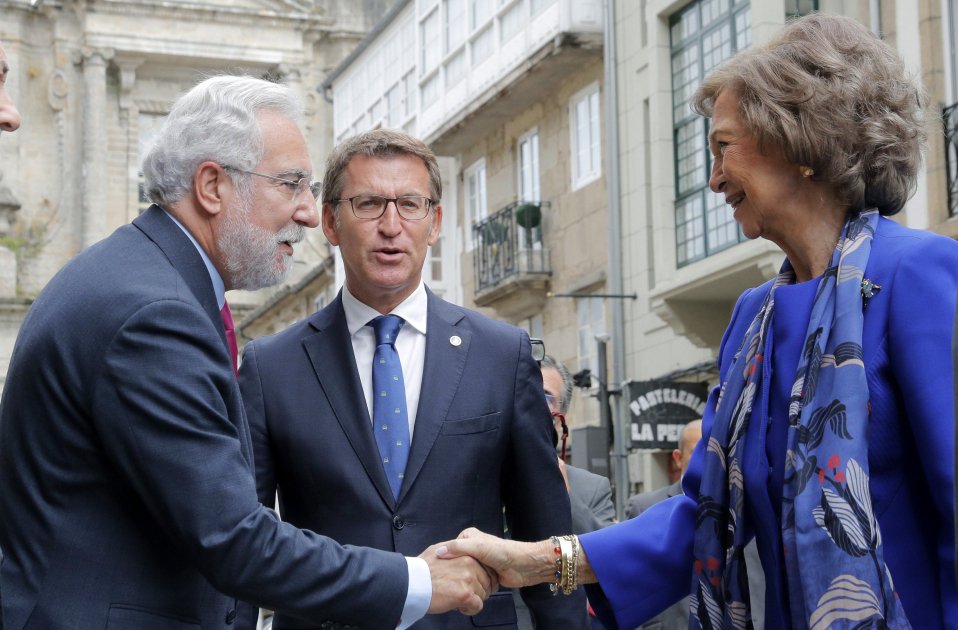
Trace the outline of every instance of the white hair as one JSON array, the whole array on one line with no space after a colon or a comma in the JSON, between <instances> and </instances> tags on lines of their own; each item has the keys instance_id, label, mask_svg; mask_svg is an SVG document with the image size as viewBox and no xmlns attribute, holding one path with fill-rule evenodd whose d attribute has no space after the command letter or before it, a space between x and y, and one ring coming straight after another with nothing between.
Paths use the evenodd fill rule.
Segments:
<instances>
[{"instance_id":1,"label":"white hair","mask_svg":"<svg viewBox=\"0 0 958 630\"><path fill-rule=\"evenodd\" d=\"M159 131L142 164L148 198L157 203L170 205L189 194L196 169L203 161L214 161L234 169L249 170L261 161L265 152L263 138L255 117L262 111L280 113L298 121L302 114L302 106L289 87L248 76L216 76L204 80L178 99ZM242 193L249 188L249 177L232 169L228 173Z\"/></svg>"}]
</instances>

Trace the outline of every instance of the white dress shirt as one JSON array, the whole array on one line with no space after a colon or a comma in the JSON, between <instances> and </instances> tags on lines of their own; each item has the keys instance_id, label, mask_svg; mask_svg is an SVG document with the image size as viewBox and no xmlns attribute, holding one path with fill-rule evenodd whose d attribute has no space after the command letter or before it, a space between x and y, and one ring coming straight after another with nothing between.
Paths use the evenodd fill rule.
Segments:
<instances>
[{"instance_id":1,"label":"white dress shirt","mask_svg":"<svg viewBox=\"0 0 958 630\"><path fill-rule=\"evenodd\" d=\"M395 347L401 361L406 398L410 440L411 445L421 389L425 357L426 331L428 312L428 298L424 285L421 281L416 290L391 312L405 320L395 342ZM374 329L367 323L382 314L355 298L344 284L342 292L342 301L354 355L366 403L370 424L373 410L372 365L376 346ZM421 558L406 557L410 582L398 630L403 630L423 617L428 610L432 593L431 577L427 563Z\"/></svg>"}]
</instances>

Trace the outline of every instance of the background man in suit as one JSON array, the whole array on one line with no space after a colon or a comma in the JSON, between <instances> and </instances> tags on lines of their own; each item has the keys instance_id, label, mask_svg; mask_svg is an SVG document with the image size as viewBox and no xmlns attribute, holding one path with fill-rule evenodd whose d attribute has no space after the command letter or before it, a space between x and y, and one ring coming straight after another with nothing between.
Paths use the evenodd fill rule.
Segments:
<instances>
[{"instance_id":1,"label":"background man in suit","mask_svg":"<svg viewBox=\"0 0 958 630\"><path fill-rule=\"evenodd\" d=\"M330 305L282 333L247 343L240 379L252 431L260 501L272 506L277 489L283 519L347 543L415 554L435 540L455 538L468 525L501 536L503 504L515 538L527 540L571 532L570 508L549 436L547 407L527 334L518 329L442 301L424 286L421 274L428 248L439 237L442 214L440 174L431 149L401 131L376 130L351 138L332 150L324 177L322 227L329 241L340 248L346 277L344 288ZM583 628L586 607L582 595L555 599L545 585L523 593L541 628ZM509 590L492 596L474 621L457 615L423 619L416 628L516 627L516 616ZM292 619L277 614L273 628L305 627ZM400 331L379 332L380 322L392 322Z\"/></svg>"},{"instance_id":2,"label":"background man in suit","mask_svg":"<svg viewBox=\"0 0 958 630\"><path fill-rule=\"evenodd\" d=\"M677 446L671 453L671 459L679 473L679 479L669 486L645 492L631 496L628 500L626 510L626 518L633 518L653 505L667 498L682 493L681 477L685 472L695 447L702 437L701 420L693 420L684 426L681 432Z\"/></svg>"},{"instance_id":3,"label":"background man in suit","mask_svg":"<svg viewBox=\"0 0 958 630\"><path fill-rule=\"evenodd\" d=\"M10 69L2 43L0 41L0 131L13 132L20 126L20 115L15 105L6 90L6 83Z\"/></svg>"},{"instance_id":4,"label":"background man in suit","mask_svg":"<svg viewBox=\"0 0 958 630\"><path fill-rule=\"evenodd\" d=\"M679 479L669 486L634 495L628 499L626 511L627 518L634 518L652 506L670 497L682 493L681 478L684 474L696 445L702 438L701 420L692 420L682 429L677 446L671 454L672 461L679 472ZM671 606L641 626L640 630L684 630L688 628L689 610L689 602L687 597Z\"/></svg>"},{"instance_id":5,"label":"background man in suit","mask_svg":"<svg viewBox=\"0 0 958 630\"><path fill-rule=\"evenodd\" d=\"M614 523L615 511L611 496L611 487L609 479L584 469L569 465L559 456L557 461L570 497L573 534L581 534L597 530ZM540 362L544 394L552 416L553 443L559 449L560 437L564 429L562 425L571 403L574 382L571 374L565 366L547 353ZM535 627L524 604L515 596L520 630L531 630ZM603 628L596 618L590 615L591 628L597 630Z\"/></svg>"},{"instance_id":6,"label":"background man in suit","mask_svg":"<svg viewBox=\"0 0 958 630\"><path fill-rule=\"evenodd\" d=\"M611 486L608 478L574 466L568 465L559 457L558 462L570 496L573 533L581 534L593 531L613 524L615 517L615 510L611 497ZM540 364L546 401L553 415L553 437L557 448L563 428L557 414L565 415L570 407L573 388L573 379L567 368L550 355L546 354Z\"/></svg>"},{"instance_id":7,"label":"background man in suit","mask_svg":"<svg viewBox=\"0 0 958 630\"><path fill-rule=\"evenodd\" d=\"M196 86L174 106L144 164L149 192L158 205L68 262L37 298L20 329L0 407L0 538L5 555L0 573L3 624L7 630L65 628L208 629L233 627L239 597L328 624L395 629L402 616L459 608L476 613L486 592L496 587L478 565L446 565L429 552L421 559L370 549L349 548L280 521L257 501L249 433L228 338L232 325L224 299L225 289L252 289L280 281L290 266L294 246L318 220L305 141L295 121L301 110L284 86L246 77L217 77ZM411 573L425 567L426 598L415 598Z\"/></svg>"}]
</instances>

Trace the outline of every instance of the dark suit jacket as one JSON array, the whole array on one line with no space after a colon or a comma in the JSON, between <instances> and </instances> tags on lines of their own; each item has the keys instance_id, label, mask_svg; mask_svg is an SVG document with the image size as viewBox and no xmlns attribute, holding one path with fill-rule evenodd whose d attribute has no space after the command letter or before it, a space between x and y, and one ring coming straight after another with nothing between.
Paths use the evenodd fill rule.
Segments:
<instances>
[{"instance_id":1,"label":"dark suit jacket","mask_svg":"<svg viewBox=\"0 0 958 630\"><path fill-rule=\"evenodd\" d=\"M639 626L636 630L686 630L689 626L689 602L687 597L672 605L645 623ZM626 516L630 519L635 517L654 505L671 497L682 493L681 480L668 486L634 495L627 500Z\"/></svg>"},{"instance_id":2,"label":"dark suit jacket","mask_svg":"<svg viewBox=\"0 0 958 630\"><path fill-rule=\"evenodd\" d=\"M470 525L499 536L503 533L502 505L506 507L514 539L541 540L553 534L571 532L570 505L551 444L550 416L542 394L541 376L525 332L448 303L428 292L427 336L422 387L407 467L398 501L392 496L380 459L355 362L341 297L314 315L280 333L246 344L240 378L253 437L259 497L271 506L278 488L283 519L351 545L365 545L415 556L434 543L453 538ZM553 598L545 584L525 590L524 596L545 629L580 628L585 622L585 597ZM515 611L508 589L488 599L481 614L471 619L456 613L422 619L417 628L515 627ZM305 626L280 615L273 624L275 629Z\"/></svg>"},{"instance_id":3,"label":"dark suit jacket","mask_svg":"<svg viewBox=\"0 0 958 630\"><path fill-rule=\"evenodd\" d=\"M57 274L37 298L23 323L12 359L0 409L0 526L3 623L6 630L64 628L166 630L232 628L236 597L315 618L370 627L395 627L404 601L408 573L402 556L375 550L344 549L332 541L279 522L256 498L249 432L209 274L193 244L160 209L155 207L76 257Z\"/></svg>"},{"instance_id":4,"label":"dark suit jacket","mask_svg":"<svg viewBox=\"0 0 958 630\"><path fill-rule=\"evenodd\" d=\"M567 465L566 472L569 482L569 492L571 508L573 533L582 534L600 529L614 523L615 515L615 509L611 497L611 487L609 479L581 468Z\"/></svg>"}]
</instances>

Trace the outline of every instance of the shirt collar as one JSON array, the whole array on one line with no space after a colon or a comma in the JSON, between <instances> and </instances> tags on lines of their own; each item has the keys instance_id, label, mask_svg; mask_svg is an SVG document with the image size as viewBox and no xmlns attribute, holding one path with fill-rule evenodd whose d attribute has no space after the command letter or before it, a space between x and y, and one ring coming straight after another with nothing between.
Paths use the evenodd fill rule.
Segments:
<instances>
[{"instance_id":1,"label":"shirt collar","mask_svg":"<svg viewBox=\"0 0 958 630\"><path fill-rule=\"evenodd\" d=\"M401 317L409 325L422 334L426 334L426 329L428 310L428 298L423 280L420 282L416 290L390 312ZM350 335L353 336L371 320L382 314L371 307L361 302L349 292L348 287L344 284L342 292L342 302Z\"/></svg>"},{"instance_id":2,"label":"shirt collar","mask_svg":"<svg viewBox=\"0 0 958 630\"><path fill-rule=\"evenodd\" d=\"M164 209L164 213L178 226L189 239L199 253L207 269L211 279L217 301L217 307L222 310L225 300L225 284L205 250L199 244L187 228L183 225L171 214Z\"/></svg>"}]
</instances>

